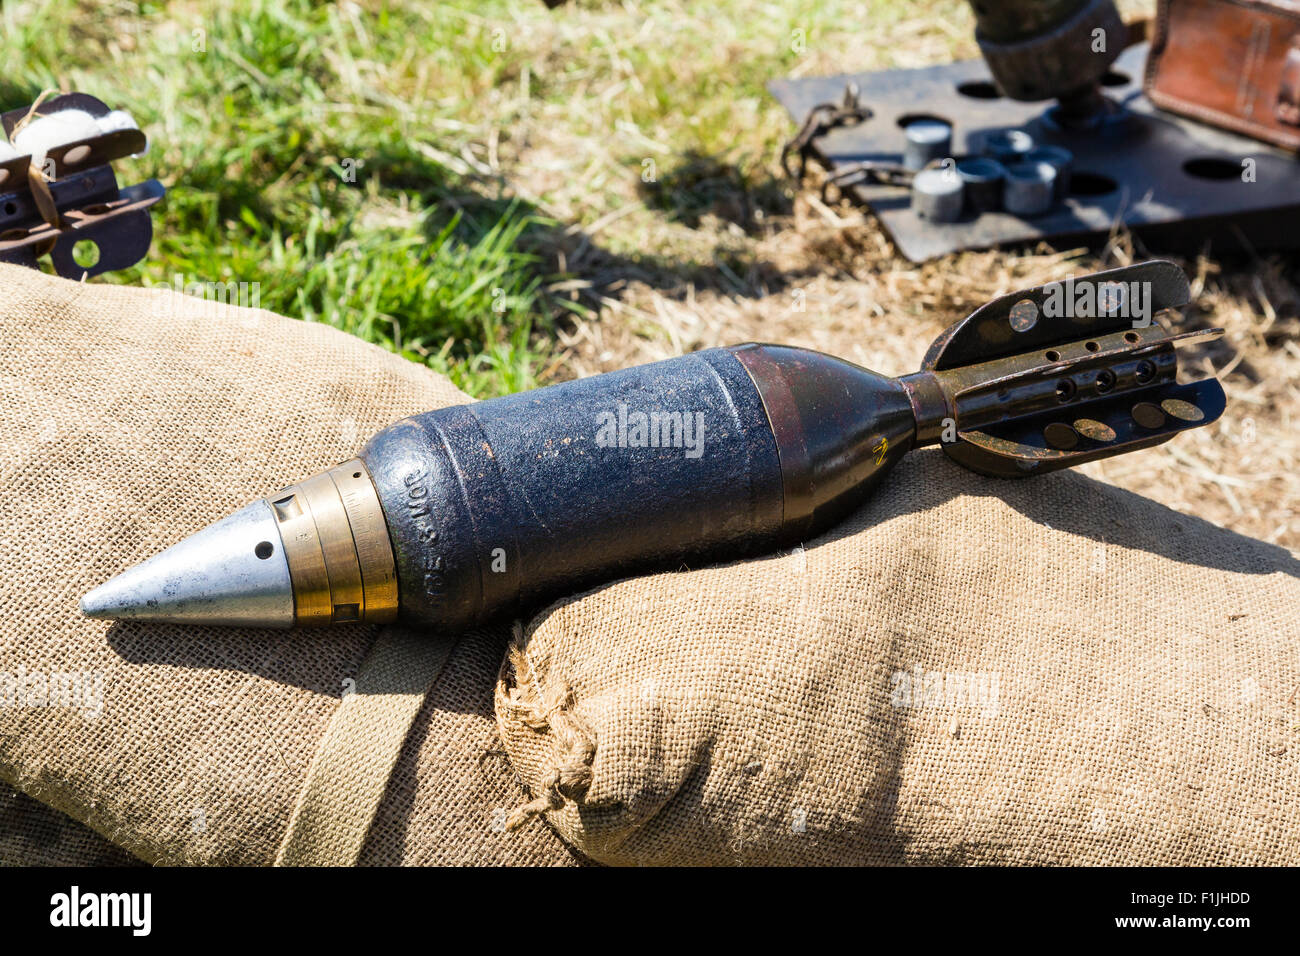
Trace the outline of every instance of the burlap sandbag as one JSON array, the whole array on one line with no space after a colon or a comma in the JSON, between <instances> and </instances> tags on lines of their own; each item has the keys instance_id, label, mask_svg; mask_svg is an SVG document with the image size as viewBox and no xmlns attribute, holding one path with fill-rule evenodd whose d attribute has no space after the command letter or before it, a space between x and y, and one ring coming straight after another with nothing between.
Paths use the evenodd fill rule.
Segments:
<instances>
[{"instance_id":1,"label":"burlap sandbag","mask_svg":"<svg viewBox=\"0 0 1300 956\"><path fill-rule=\"evenodd\" d=\"M507 751L535 797L510 819L520 832L536 831L539 813L590 858L620 864L824 863L1247 864L1300 862L1300 562L1285 550L1243 537L1073 472L1016 481L981 478L931 450L914 453L859 513L801 550L755 561L623 581L558 605L532 623L503 667L496 710Z\"/></svg>"},{"instance_id":2,"label":"burlap sandbag","mask_svg":"<svg viewBox=\"0 0 1300 956\"><path fill-rule=\"evenodd\" d=\"M533 816L541 812L578 849L608 862L868 862L872 861L1295 862L1297 561L1290 555L1073 474L1015 483L979 479L933 453L914 455L866 508L802 553L618 583L552 609L532 624L491 699L508 636L502 629L461 636L414 722L359 858L362 863L573 863L579 858ZM438 376L327 328L158 292L73 283L0 266L0 671L100 675L100 705L0 707L0 777L149 862L267 863L275 858L348 683L360 671L376 635L362 627L309 634L117 625L81 620L75 601L86 589L258 495L351 455L367 434L404 415L462 398ZM531 789L520 788L501 751L498 723L511 761ZM79 843L70 862L97 852Z\"/></svg>"},{"instance_id":3,"label":"burlap sandbag","mask_svg":"<svg viewBox=\"0 0 1300 956\"><path fill-rule=\"evenodd\" d=\"M125 866L142 865L140 861L102 836L67 816L23 794L4 784L0 784L0 866Z\"/></svg>"},{"instance_id":4,"label":"burlap sandbag","mask_svg":"<svg viewBox=\"0 0 1300 956\"><path fill-rule=\"evenodd\" d=\"M361 626L308 633L111 624L81 618L76 601L86 590L262 494L350 457L373 431L409 414L465 399L433 372L330 328L158 291L71 282L0 264L0 675L49 681L55 675L84 677L77 696L31 693L0 708L0 780L84 823L136 856L149 862L257 864L274 860L326 729L375 639L374 629ZM522 835L504 832L505 812L527 798L501 753L492 713L492 690L509 632L500 629L461 636L411 729L359 858L362 863L573 863L576 857L545 827Z\"/></svg>"}]
</instances>

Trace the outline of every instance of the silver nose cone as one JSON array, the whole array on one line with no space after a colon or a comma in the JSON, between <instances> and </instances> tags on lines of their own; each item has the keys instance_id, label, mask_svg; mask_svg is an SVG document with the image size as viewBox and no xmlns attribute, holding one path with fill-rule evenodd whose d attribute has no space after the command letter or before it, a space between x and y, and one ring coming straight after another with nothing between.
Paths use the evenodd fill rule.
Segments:
<instances>
[{"instance_id":1,"label":"silver nose cone","mask_svg":"<svg viewBox=\"0 0 1300 956\"><path fill-rule=\"evenodd\" d=\"M79 603L83 614L91 618L265 627L290 627L294 621L294 599L288 564L271 507L262 499L198 532L86 594Z\"/></svg>"}]
</instances>

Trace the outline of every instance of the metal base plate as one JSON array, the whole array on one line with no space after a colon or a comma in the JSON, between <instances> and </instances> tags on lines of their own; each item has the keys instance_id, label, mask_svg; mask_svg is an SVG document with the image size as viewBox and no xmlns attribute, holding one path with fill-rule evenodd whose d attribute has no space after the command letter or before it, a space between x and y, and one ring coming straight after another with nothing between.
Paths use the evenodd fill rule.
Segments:
<instances>
[{"instance_id":1,"label":"metal base plate","mask_svg":"<svg viewBox=\"0 0 1300 956\"><path fill-rule=\"evenodd\" d=\"M1026 127L1039 142L1061 145L1075 154L1073 194L1045 215L1026 220L1003 212L968 215L956 223L935 224L919 219L911 210L908 188L864 183L849 190L872 209L903 255L916 263L961 250L1045 241L1061 246L1101 244L1119 222L1130 228L1150 247L1195 252L1211 244L1218 253L1300 247L1300 162L1284 151L1156 109L1140 91L1148 46L1142 43L1123 52L1106 82L1105 94L1126 108L1120 118L1088 131L1063 130L1052 119L1051 103L1023 103L998 96L983 60L967 61L933 67L817 78L776 80L768 88L799 123L817 103L840 101L847 82L857 83L863 103L875 110L873 118L856 126L836 128L813 142L816 155L832 170L864 160L900 162L904 141L901 119L920 115L940 117L953 125L953 150L959 155L971 152L987 130Z\"/></svg>"}]
</instances>

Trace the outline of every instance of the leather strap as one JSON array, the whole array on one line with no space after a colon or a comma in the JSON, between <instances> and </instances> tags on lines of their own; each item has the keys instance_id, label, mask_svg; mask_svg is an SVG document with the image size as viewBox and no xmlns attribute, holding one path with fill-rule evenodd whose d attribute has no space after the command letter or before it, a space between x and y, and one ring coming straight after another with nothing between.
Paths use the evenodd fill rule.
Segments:
<instances>
[{"instance_id":1,"label":"leather strap","mask_svg":"<svg viewBox=\"0 0 1300 956\"><path fill-rule=\"evenodd\" d=\"M1300 126L1300 33L1292 41L1283 62L1275 113L1279 121L1295 126Z\"/></svg>"},{"instance_id":2,"label":"leather strap","mask_svg":"<svg viewBox=\"0 0 1300 956\"><path fill-rule=\"evenodd\" d=\"M427 693L440 674L455 645L455 641L391 626L383 628L357 673L355 691L345 695L330 722L310 768L275 861L276 866L355 866L409 731L421 708Z\"/></svg>"},{"instance_id":3,"label":"leather strap","mask_svg":"<svg viewBox=\"0 0 1300 956\"><path fill-rule=\"evenodd\" d=\"M1300 151L1300 3L1295 0L1159 0L1155 32L1148 57L1144 87L1149 99L1159 107L1293 151Z\"/></svg>"}]
</instances>

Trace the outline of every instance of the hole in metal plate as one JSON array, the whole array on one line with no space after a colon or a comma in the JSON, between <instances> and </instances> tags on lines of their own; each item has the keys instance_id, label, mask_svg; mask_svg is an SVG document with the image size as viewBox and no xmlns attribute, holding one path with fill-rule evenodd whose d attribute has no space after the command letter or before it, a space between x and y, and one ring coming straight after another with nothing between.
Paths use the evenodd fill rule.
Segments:
<instances>
[{"instance_id":1,"label":"hole in metal plate","mask_svg":"<svg viewBox=\"0 0 1300 956\"><path fill-rule=\"evenodd\" d=\"M1159 406L1148 402L1142 402L1133 406L1131 413L1135 421L1142 427L1148 429L1160 428L1166 421L1166 416Z\"/></svg>"},{"instance_id":2,"label":"hole in metal plate","mask_svg":"<svg viewBox=\"0 0 1300 956\"><path fill-rule=\"evenodd\" d=\"M1002 95L993 82L986 80L979 81L969 81L958 84L956 88L959 94L971 98L988 100L1001 99Z\"/></svg>"},{"instance_id":3,"label":"hole in metal plate","mask_svg":"<svg viewBox=\"0 0 1300 956\"><path fill-rule=\"evenodd\" d=\"M1186 161L1183 165L1183 171L1188 175L1199 179L1215 181L1225 181L1242 178L1243 167L1238 162L1217 157L1201 157Z\"/></svg>"},{"instance_id":4,"label":"hole in metal plate","mask_svg":"<svg viewBox=\"0 0 1300 956\"><path fill-rule=\"evenodd\" d=\"M91 268L99 262L100 256L100 250L98 246L93 240L84 239L76 242L72 249L72 258L77 265L83 268Z\"/></svg>"},{"instance_id":5,"label":"hole in metal plate","mask_svg":"<svg viewBox=\"0 0 1300 956\"><path fill-rule=\"evenodd\" d=\"M1071 195L1086 196L1093 196L1104 195L1115 191L1118 187L1117 181L1102 174L1084 171L1076 171L1071 175L1070 191Z\"/></svg>"}]
</instances>

